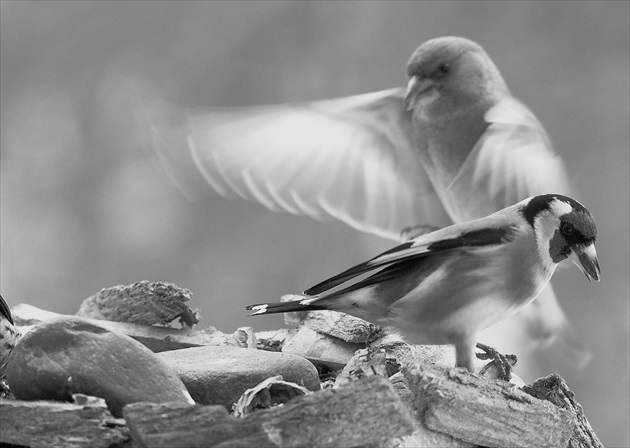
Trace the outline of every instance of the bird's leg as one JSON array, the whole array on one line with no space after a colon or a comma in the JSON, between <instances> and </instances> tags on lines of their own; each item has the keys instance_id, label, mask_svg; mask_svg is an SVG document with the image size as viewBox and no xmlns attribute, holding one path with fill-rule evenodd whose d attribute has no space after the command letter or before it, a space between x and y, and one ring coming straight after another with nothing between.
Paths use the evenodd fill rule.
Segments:
<instances>
[{"instance_id":1,"label":"bird's leg","mask_svg":"<svg viewBox=\"0 0 630 448\"><path fill-rule=\"evenodd\" d=\"M500 373L499 378L509 382L511 378L511 373L515 364L516 366L517 359L515 355L503 355L493 348L481 343L477 343L476 347L485 352L484 354L477 353L476 357L482 360L492 359L495 366L499 369ZM482 371L486 368L484 367Z\"/></svg>"}]
</instances>

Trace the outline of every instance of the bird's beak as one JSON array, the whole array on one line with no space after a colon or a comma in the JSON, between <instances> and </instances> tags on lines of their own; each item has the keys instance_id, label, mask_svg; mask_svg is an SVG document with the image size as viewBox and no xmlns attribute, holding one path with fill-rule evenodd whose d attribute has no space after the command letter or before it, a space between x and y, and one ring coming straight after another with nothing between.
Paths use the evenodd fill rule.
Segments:
<instances>
[{"instance_id":1,"label":"bird's beak","mask_svg":"<svg viewBox=\"0 0 630 448\"><path fill-rule=\"evenodd\" d=\"M569 256L571 260L586 276L589 281L593 280L600 281L600 268L594 244L592 243L586 246L578 245L572 246L572 250Z\"/></svg>"},{"instance_id":2,"label":"bird's beak","mask_svg":"<svg viewBox=\"0 0 630 448\"><path fill-rule=\"evenodd\" d=\"M412 110L415 106L417 102L418 97L429 89L434 86L434 82L429 79L422 79L417 76L412 76L409 80L406 92L404 101L404 105L406 110Z\"/></svg>"}]
</instances>

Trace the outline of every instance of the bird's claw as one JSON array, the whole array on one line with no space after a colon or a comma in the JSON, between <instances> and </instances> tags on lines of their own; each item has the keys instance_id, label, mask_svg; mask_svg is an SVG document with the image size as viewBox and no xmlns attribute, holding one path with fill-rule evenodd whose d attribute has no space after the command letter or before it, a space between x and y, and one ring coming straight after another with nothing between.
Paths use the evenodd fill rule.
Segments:
<instances>
[{"instance_id":1,"label":"bird's claw","mask_svg":"<svg viewBox=\"0 0 630 448\"><path fill-rule=\"evenodd\" d=\"M509 382L511 379L511 374L514 366L517 362L517 358L514 354L503 355L493 348L481 343L477 343L476 347L485 352L483 353L477 353L476 357L482 360L492 359L494 362L486 364L479 373L482 374L481 375L493 365L499 370L499 379Z\"/></svg>"},{"instance_id":2,"label":"bird's claw","mask_svg":"<svg viewBox=\"0 0 630 448\"><path fill-rule=\"evenodd\" d=\"M7 398L12 396L11 390L6 380L6 378L2 378L0 381L0 397L3 398Z\"/></svg>"}]
</instances>

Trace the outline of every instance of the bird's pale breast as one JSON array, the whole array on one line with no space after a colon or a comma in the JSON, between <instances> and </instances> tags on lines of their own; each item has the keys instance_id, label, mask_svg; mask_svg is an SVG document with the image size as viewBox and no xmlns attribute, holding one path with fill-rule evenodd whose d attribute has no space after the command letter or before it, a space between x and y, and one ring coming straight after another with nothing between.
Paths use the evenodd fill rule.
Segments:
<instances>
[{"instance_id":1,"label":"bird's pale breast","mask_svg":"<svg viewBox=\"0 0 630 448\"><path fill-rule=\"evenodd\" d=\"M446 259L435 271L398 301L392 304L388 318L389 324L398 327L405 338L411 343L430 344L450 343L464 335L472 335L514 313L534 299L549 280L550 275L540 284L540 271L535 246L518 241L509 243L511 247L501 245L467 251Z\"/></svg>"}]
</instances>

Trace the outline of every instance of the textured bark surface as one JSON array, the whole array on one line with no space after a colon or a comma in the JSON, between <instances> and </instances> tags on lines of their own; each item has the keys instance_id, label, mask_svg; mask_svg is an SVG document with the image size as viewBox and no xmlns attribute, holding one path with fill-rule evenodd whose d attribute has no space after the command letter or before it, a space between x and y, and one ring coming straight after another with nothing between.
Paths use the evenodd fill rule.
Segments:
<instances>
[{"instance_id":1,"label":"textured bark surface","mask_svg":"<svg viewBox=\"0 0 630 448\"><path fill-rule=\"evenodd\" d=\"M421 418L428 428L451 435L455 438L486 447L567 447L577 420L572 412L531 396L510 383L495 380L488 381L461 369L449 369L438 366L416 365L402 370L413 394L416 407Z\"/></svg>"},{"instance_id":2,"label":"textured bark surface","mask_svg":"<svg viewBox=\"0 0 630 448\"><path fill-rule=\"evenodd\" d=\"M199 317L186 304L191 298L192 293L187 289L181 288L171 283L141 281L128 285L119 285L104 289L84 300L76 315L89 318L149 325L158 324L166 324L178 318L183 325L191 327L198 323Z\"/></svg>"},{"instance_id":3,"label":"textured bark surface","mask_svg":"<svg viewBox=\"0 0 630 448\"><path fill-rule=\"evenodd\" d=\"M24 401L0 399L0 442L4 443L34 447L81 447L91 447L98 448L131 446L128 428L123 419L116 419L111 415L103 399L87 396L75 395L75 403L70 403L46 401Z\"/></svg>"},{"instance_id":4,"label":"textured bark surface","mask_svg":"<svg viewBox=\"0 0 630 448\"><path fill-rule=\"evenodd\" d=\"M282 406L257 412L247 418L239 419L229 416L224 408L216 406L189 406L143 403L128 405L123 411L135 442L144 447L242 447L251 446L270 447L306 446L310 447L371 446L383 446L393 438L410 434L413 428L411 417L387 380L379 377L371 377L350 384L346 387L335 390L330 389L299 397Z\"/></svg>"},{"instance_id":5,"label":"textured bark surface","mask_svg":"<svg viewBox=\"0 0 630 448\"><path fill-rule=\"evenodd\" d=\"M569 442L568 448L604 448L593 430L585 415L581 405L576 401L574 393L569 388L565 381L557 374L552 374L548 376L537 380L533 383L523 388L524 391L537 398L548 401L561 408L569 410L576 415L577 421L573 434Z\"/></svg>"},{"instance_id":6,"label":"textured bark surface","mask_svg":"<svg viewBox=\"0 0 630 448\"><path fill-rule=\"evenodd\" d=\"M383 335L383 328L359 318L340 312L325 310L320 311L300 312L295 312L285 313L285 324L296 327L302 325L318 332L338 338L351 343L362 343L374 341ZM302 296L286 295L280 300L284 301L299 300Z\"/></svg>"}]
</instances>

